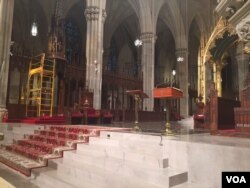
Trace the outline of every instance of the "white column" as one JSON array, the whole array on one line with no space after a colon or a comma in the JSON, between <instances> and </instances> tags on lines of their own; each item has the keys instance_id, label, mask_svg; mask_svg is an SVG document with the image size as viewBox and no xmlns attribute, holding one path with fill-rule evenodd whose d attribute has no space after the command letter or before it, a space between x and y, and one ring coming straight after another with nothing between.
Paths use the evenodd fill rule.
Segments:
<instances>
[{"instance_id":1,"label":"white column","mask_svg":"<svg viewBox=\"0 0 250 188\"><path fill-rule=\"evenodd\" d=\"M103 53L103 31L104 23L106 16L105 8L106 2L105 0L98 0L94 1L87 1L87 7L85 11L86 20L87 20L86 53L87 60L86 65L86 86L88 86L88 88L94 92L93 107L96 109L101 109L101 97L102 75L102 67L103 59L102 61Z\"/></svg>"},{"instance_id":2,"label":"white column","mask_svg":"<svg viewBox=\"0 0 250 188\"><path fill-rule=\"evenodd\" d=\"M148 99L144 99L144 109L142 110L149 111L153 111L154 109L154 99L153 95L154 83L154 64L155 44L155 37L153 33L151 32L145 32L141 34L142 46L142 62L143 82L143 90L149 97Z\"/></svg>"},{"instance_id":3,"label":"white column","mask_svg":"<svg viewBox=\"0 0 250 188\"><path fill-rule=\"evenodd\" d=\"M188 117L189 102L189 96L188 89L189 85L188 80L188 54L187 49L177 49L176 52L177 62L177 66L178 70L177 75L176 74L178 81L179 79L180 88L183 92L183 96L184 95L180 100L180 114L184 117ZM182 58L184 59L179 59ZM181 60L183 61L180 61Z\"/></svg>"},{"instance_id":4,"label":"white column","mask_svg":"<svg viewBox=\"0 0 250 188\"><path fill-rule=\"evenodd\" d=\"M239 91L243 91L242 90L244 87L244 81L246 78L248 72L249 60L250 55L249 57L249 55L244 53L244 43L242 42L240 43L238 43L236 57L237 62L238 66L238 79Z\"/></svg>"},{"instance_id":5,"label":"white column","mask_svg":"<svg viewBox=\"0 0 250 188\"><path fill-rule=\"evenodd\" d=\"M0 123L2 120L2 114L7 111L6 107L7 97L7 93L9 66L10 47L12 28L13 16L14 4L14 0L0 0Z\"/></svg>"}]
</instances>

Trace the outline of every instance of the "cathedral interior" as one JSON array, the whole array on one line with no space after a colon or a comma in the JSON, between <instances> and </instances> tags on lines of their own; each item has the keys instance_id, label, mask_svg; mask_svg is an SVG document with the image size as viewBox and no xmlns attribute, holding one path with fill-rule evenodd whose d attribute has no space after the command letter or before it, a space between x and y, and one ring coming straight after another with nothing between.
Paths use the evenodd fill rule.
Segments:
<instances>
[{"instance_id":1,"label":"cathedral interior","mask_svg":"<svg viewBox=\"0 0 250 188\"><path fill-rule=\"evenodd\" d=\"M137 129L143 129L143 125L138 126L138 121L147 123L152 122L167 122L163 129L167 135L171 129L169 122L174 125L178 122L191 122L193 130L205 131L213 135L236 135L250 138L250 0L86 0L0 0L0 122L9 126L9 123L35 123L34 129L41 124L63 124L67 125L100 124L108 125L111 130L112 125L126 123ZM72 145L82 142L88 142L88 138L79 136L73 137L69 135L62 138L77 139ZM75 135L82 131L98 136L103 134L76 127L73 131ZM7 163L2 152L0 146L0 162L17 169L14 163ZM184 188L195 187L190 184L178 187L174 180L169 183L169 187ZM25 166L19 171L28 177L33 173ZM7 151L20 151L14 146L4 146ZM63 131L60 127L51 127L50 130ZM42 156L33 154L33 159L40 160ZM212 187L218 187L219 181L210 185ZM97 132L106 129L102 128L96 128ZM132 187L139 187L135 182ZM65 127L66 132L72 130ZM53 146L53 154L57 151ZM0 132L5 132L2 126ZM226 129L234 132L224 132ZM184 174L180 179L186 179ZM53 141L46 143L53 145ZM66 146L68 141L63 141ZM244 170L249 170L249 165ZM244 156L250 156L249 152ZM146 127L151 130L150 125ZM108 183L104 186L109 187Z\"/></svg>"},{"instance_id":2,"label":"cathedral interior","mask_svg":"<svg viewBox=\"0 0 250 188\"><path fill-rule=\"evenodd\" d=\"M93 93L92 105L95 110L106 109L113 111L125 110L133 110L134 102L133 97L126 94L127 90L143 90L150 98L143 100L140 111L161 111L164 107L164 100L154 99L152 92L155 87L173 86L182 90L184 94L183 99L173 101L174 108L183 117L192 116L196 111L196 103L198 96L202 97L204 103L208 97L210 82L214 81L220 97L239 100L239 93L242 89L244 80L249 69L249 54L244 50L246 42L238 37L235 27L228 21L231 13L228 9L224 15L216 11L217 1L204 1L196 2L191 0L170 2L161 0L153 2L142 3L138 1L128 0L124 1L110 0L95 3L91 1L78 0L68 1L56 1L22 0L14 2L9 36L10 44L2 47L10 49L9 65L5 68L9 70L5 79L7 83L0 108L9 110L9 117L16 118L25 116L19 109L24 112L29 96L30 79L28 75L30 71L29 66L33 58L45 52L45 59L54 59L56 64L53 82L53 114L57 114L71 112L75 104L80 104L85 89ZM245 1L239 1L234 7L239 8L244 5ZM32 80L33 87L37 87L35 81ZM135 44L136 40L141 41L140 45ZM37 82L41 81L34 75ZM205 10L201 7L210 7ZM31 32L35 27L35 33ZM6 35L1 36L6 39Z\"/></svg>"}]
</instances>

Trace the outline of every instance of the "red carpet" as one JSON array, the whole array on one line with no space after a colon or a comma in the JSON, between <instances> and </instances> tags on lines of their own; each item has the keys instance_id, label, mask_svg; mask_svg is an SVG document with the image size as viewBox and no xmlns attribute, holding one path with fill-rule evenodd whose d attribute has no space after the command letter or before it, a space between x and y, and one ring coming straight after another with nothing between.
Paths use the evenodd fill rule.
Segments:
<instances>
[{"instance_id":1,"label":"red carpet","mask_svg":"<svg viewBox=\"0 0 250 188\"><path fill-rule=\"evenodd\" d=\"M65 117L63 116L44 116L40 117L33 117L25 118L15 119L11 119L11 118L6 120L6 122L13 123L20 123L37 124L65 124Z\"/></svg>"}]
</instances>

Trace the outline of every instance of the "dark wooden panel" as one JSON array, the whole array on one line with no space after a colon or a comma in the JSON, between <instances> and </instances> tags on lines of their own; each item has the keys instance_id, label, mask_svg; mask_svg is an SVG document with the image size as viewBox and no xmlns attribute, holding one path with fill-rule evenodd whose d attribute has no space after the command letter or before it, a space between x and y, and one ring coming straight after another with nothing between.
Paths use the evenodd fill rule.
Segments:
<instances>
[{"instance_id":1,"label":"dark wooden panel","mask_svg":"<svg viewBox=\"0 0 250 188\"><path fill-rule=\"evenodd\" d=\"M229 99L225 99L225 98L218 97L218 128L219 130L230 129L234 129L235 127L234 109L235 107L239 107L241 102Z\"/></svg>"},{"instance_id":2,"label":"dark wooden panel","mask_svg":"<svg viewBox=\"0 0 250 188\"><path fill-rule=\"evenodd\" d=\"M11 119L15 119L24 118L26 113L26 105L24 104L8 104L8 118Z\"/></svg>"}]
</instances>

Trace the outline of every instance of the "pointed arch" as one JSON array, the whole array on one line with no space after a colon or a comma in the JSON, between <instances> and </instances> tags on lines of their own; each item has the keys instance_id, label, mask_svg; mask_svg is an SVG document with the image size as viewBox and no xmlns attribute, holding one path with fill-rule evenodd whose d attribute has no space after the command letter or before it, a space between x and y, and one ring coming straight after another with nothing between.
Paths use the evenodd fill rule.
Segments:
<instances>
[{"instance_id":1,"label":"pointed arch","mask_svg":"<svg viewBox=\"0 0 250 188\"><path fill-rule=\"evenodd\" d=\"M197 25L199 30L201 33L206 30L207 26L206 27L205 22L204 20L200 14L196 14L194 12L191 16L190 21L188 27L188 32L189 34L192 28L191 27L194 22L196 22Z\"/></svg>"},{"instance_id":2,"label":"pointed arch","mask_svg":"<svg viewBox=\"0 0 250 188\"><path fill-rule=\"evenodd\" d=\"M177 1L170 0L165 2L164 2L160 8L158 6L159 10L157 20L160 19L170 28L171 32L173 35L175 40L175 44L176 48L181 48L186 47L187 41L187 37L185 31L186 31L184 21L180 11L179 6L177 3Z\"/></svg>"},{"instance_id":3,"label":"pointed arch","mask_svg":"<svg viewBox=\"0 0 250 188\"><path fill-rule=\"evenodd\" d=\"M109 48L108 44L109 45L114 34L121 25L122 23L127 22L130 20L136 21L136 23L133 27L133 32L140 32L140 23L138 11L139 9L137 0L126 0L122 1L112 0L107 0L106 7L107 17L105 22L104 31L105 35L104 39L104 43L106 46L103 48Z\"/></svg>"}]
</instances>

